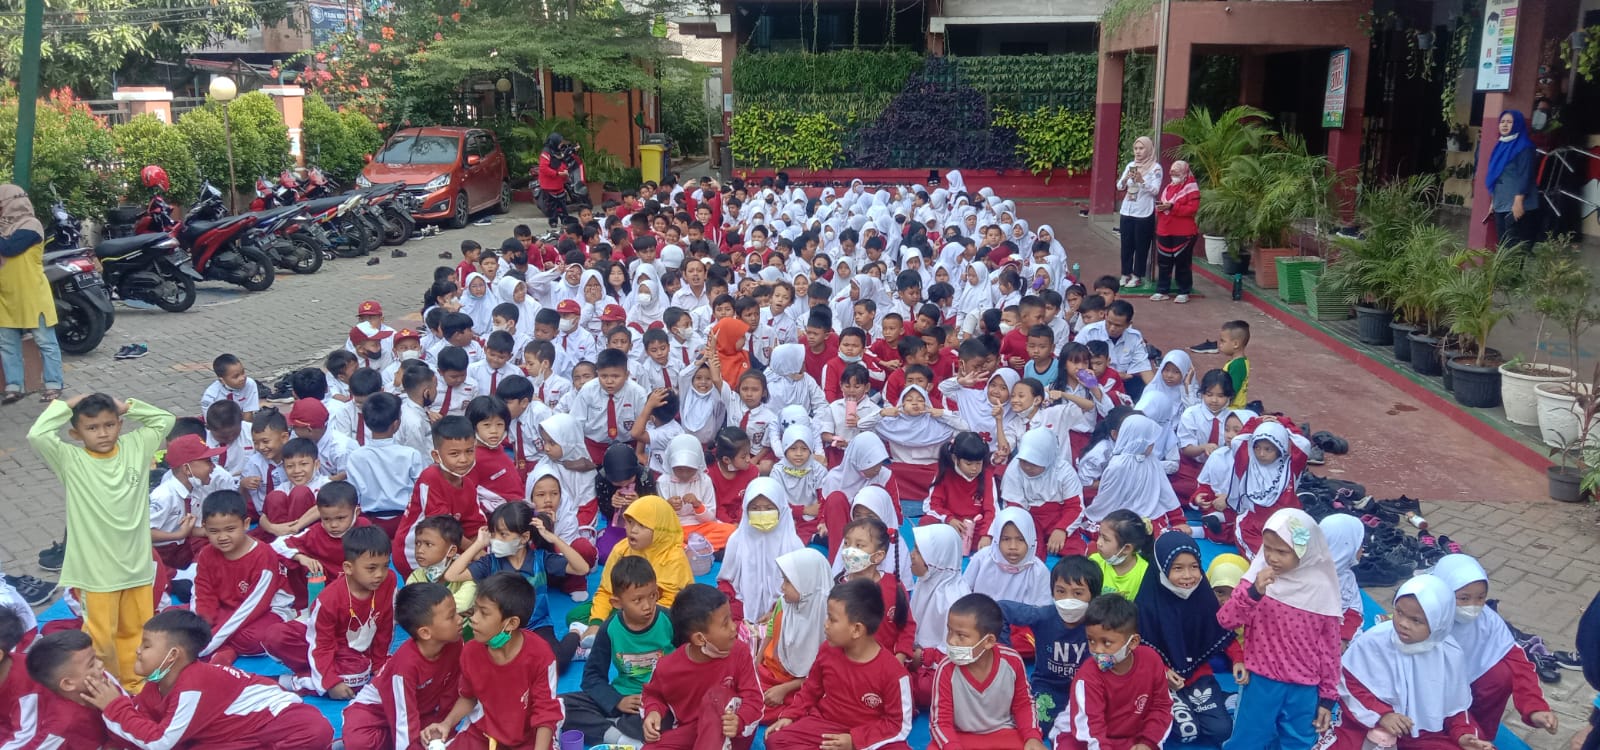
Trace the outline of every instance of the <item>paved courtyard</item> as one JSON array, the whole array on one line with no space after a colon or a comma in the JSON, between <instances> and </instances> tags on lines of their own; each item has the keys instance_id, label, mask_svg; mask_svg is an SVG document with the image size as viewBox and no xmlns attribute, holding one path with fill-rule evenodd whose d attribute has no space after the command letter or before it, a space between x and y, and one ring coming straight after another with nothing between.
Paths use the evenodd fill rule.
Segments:
<instances>
[{"instance_id":1,"label":"paved courtyard","mask_svg":"<svg viewBox=\"0 0 1600 750\"><path fill-rule=\"evenodd\" d=\"M1546 501L1543 473L1501 453L1479 434L1410 399L1402 390L1353 366L1342 353L1326 348L1246 303L1229 302L1227 291L1196 275L1198 297L1187 306L1136 301L1138 326L1163 350L1214 338L1221 321L1242 317L1253 325L1251 397L1349 439L1352 451L1314 472L1361 482L1379 497L1419 496L1434 529L1453 538L1488 567L1502 613L1520 628L1542 635L1552 649L1570 649L1578 616L1600 585L1600 561L1594 553L1600 534L1593 508ZM66 360L68 394L96 391L144 399L180 414L196 414L200 394L211 380L210 360L221 351L236 353L256 380L269 383L288 370L313 364L342 344L359 300L380 299L395 327L418 324L422 292L434 266L456 264L460 240L471 238L490 248L509 236L515 223L544 224L528 205L518 205L510 217L494 217L492 226L473 226L405 244L406 259L390 258L385 247L376 267L359 260L335 260L314 276L279 275L272 290L252 295L218 283L204 283L197 306L181 315L119 307L116 325L96 352ZM48 576L35 567L36 551L60 537L64 522L60 485L26 443L24 435L43 407L32 399L0 409L0 561L6 573ZM1033 224L1052 223L1087 276L1117 272L1113 239L1100 226L1087 223L1071 205L1023 205L1022 212ZM1542 750L1564 746L1583 721L1593 694L1578 672L1564 672L1561 684L1545 687L1563 727L1555 737L1521 728L1517 733ZM111 355L126 343L147 343L151 354L141 359L116 362ZM1195 355L1197 368L1221 367L1221 357ZM451 250L454 259L438 259L440 250Z\"/></svg>"}]
</instances>

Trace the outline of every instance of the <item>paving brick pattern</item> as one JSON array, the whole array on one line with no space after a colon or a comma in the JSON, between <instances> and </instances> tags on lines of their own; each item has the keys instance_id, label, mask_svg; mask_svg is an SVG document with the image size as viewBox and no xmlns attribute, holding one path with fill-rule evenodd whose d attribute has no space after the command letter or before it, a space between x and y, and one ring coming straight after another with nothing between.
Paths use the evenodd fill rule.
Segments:
<instances>
[{"instance_id":1,"label":"paving brick pattern","mask_svg":"<svg viewBox=\"0 0 1600 750\"><path fill-rule=\"evenodd\" d=\"M492 248L533 211L519 205L511 217L405 244L408 258L394 259L380 250L381 265L367 267L359 260L335 260L314 276L280 275L270 291L253 295L216 283L204 283L197 306L183 315L119 308L117 323L97 352L66 360L68 394L97 390L145 399L183 415L197 412L198 397L211 379L208 362L222 350L239 354L251 375L268 384L285 371L311 364L343 342L358 302L372 297L381 301L395 327L417 324L422 290L433 268L457 263L459 241L470 238ZM1372 488L1428 497L1424 510L1434 529L1456 540L1488 568L1501 613L1520 628L1541 635L1552 649L1570 649L1579 615L1600 586L1600 561L1594 554L1600 535L1595 509L1538 500L1527 467L1510 467L1478 452L1443 450L1429 440L1383 438L1348 427L1365 419L1392 430L1393 404L1343 395L1312 404L1314 388L1272 382L1271 369L1257 365L1252 393L1279 404L1293 400L1320 427L1332 428L1350 440L1353 453L1316 472L1362 481ZM0 565L8 573L48 576L34 566L37 551L59 537L65 524L59 483L26 444L25 432L43 408L32 398L0 409ZM1330 363L1328 350L1268 320L1252 307L1227 304L1225 291L1196 276L1198 299L1185 310L1142 303L1139 324L1167 347L1214 337L1219 320L1239 316L1270 330L1274 351ZM1078 218L1072 206L1023 208L1033 223L1053 222L1089 278L1115 269L1116 248L1107 232ZM1593 693L1575 671L1545 691L1563 726L1555 737L1523 727L1511 711L1506 721L1537 750L1565 748L1575 729L1583 725ZM1406 412L1411 435L1445 434L1460 429L1427 409ZM151 351L146 358L118 362L111 356L122 344L146 343ZM1425 487L1403 487L1395 473L1426 465ZM1486 463L1494 465L1487 480L1461 481L1461 475L1483 470ZM1220 366L1218 358L1195 357L1198 368ZM1374 590L1373 597L1386 602L1392 592ZM457 256L447 261L435 256L443 249ZM1493 480L1494 472L1504 473L1507 483ZM1388 457L1372 464L1375 452Z\"/></svg>"}]
</instances>

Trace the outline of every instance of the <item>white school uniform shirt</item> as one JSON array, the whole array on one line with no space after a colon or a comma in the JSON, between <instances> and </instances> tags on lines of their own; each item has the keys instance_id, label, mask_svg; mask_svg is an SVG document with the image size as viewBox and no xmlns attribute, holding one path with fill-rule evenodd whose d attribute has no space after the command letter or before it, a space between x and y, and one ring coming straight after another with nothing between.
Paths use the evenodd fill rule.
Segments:
<instances>
[{"instance_id":1,"label":"white school uniform shirt","mask_svg":"<svg viewBox=\"0 0 1600 750\"><path fill-rule=\"evenodd\" d=\"M415 449L392 438L369 438L366 444L352 451L347 464L348 480L356 489L362 513L399 513L406 510L413 489L420 474L428 465L428 460Z\"/></svg>"},{"instance_id":2,"label":"white school uniform shirt","mask_svg":"<svg viewBox=\"0 0 1600 750\"><path fill-rule=\"evenodd\" d=\"M347 471L350 454L359 447L354 438L328 428L318 443L319 461L323 471L331 476Z\"/></svg>"},{"instance_id":3,"label":"white school uniform shirt","mask_svg":"<svg viewBox=\"0 0 1600 750\"><path fill-rule=\"evenodd\" d=\"M469 364L485 360L485 351L477 339L472 339L466 346L460 347L467 353ZM439 352L451 345L446 339L437 339L433 344L426 348L425 360L431 363L436 362Z\"/></svg>"},{"instance_id":4,"label":"white school uniform shirt","mask_svg":"<svg viewBox=\"0 0 1600 750\"><path fill-rule=\"evenodd\" d=\"M569 333L558 333L553 341L556 351L556 357L553 371L570 373L579 362L588 361L592 362L599 348L599 344L595 336L580 327Z\"/></svg>"},{"instance_id":5,"label":"white school uniform shirt","mask_svg":"<svg viewBox=\"0 0 1600 750\"><path fill-rule=\"evenodd\" d=\"M600 443L632 443L630 432L636 420L642 418L641 412L648 396L644 388L631 380L624 382L616 394L606 394L597 378L572 393L569 413L577 420L587 439ZM614 400L615 404L614 410L616 437L609 436L608 404Z\"/></svg>"},{"instance_id":6,"label":"white school uniform shirt","mask_svg":"<svg viewBox=\"0 0 1600 750\"><path fill-rule=\"evenodd\" d=\"M1014 450L1020 444L1021 436L1031 429L1044 428L1056 436L1059 446L1059 456L1072 457L1072 450L1070 440L1070 432L1085 421L1085 414L1081 408L1067 400L1056 404L1038 407L1031 416L1025 418L1017 415L1007 421L1007 440Z\"/></svg>"},{"instance_id":7,"label":"white school uniform shirt","mask_svg":"<svg viewBox=\"0 0 1600 750\"><path fill-rule=\"evenodd\" d=\"M329 433L337 432L346 436L354 442L356 435L356 428L361 418L360 413L360 408L353 398L349 401L333 401L327 405L329 412L329 420L327 424L327 429ZM371 438L369 430L367 437Z\"/></svg>"},{"instance_id":8,"label":"white school uniform shirt","mask_svg":"<svg viewBox=\"0 0 1600 750\"><path fill-rule=\"evenodd\" d=\"M848 442L854 440L859 434L874 430L881 418L880 407L865 397L856 404L857 425L853 428L846 425L847 415L845 399L842 398L831 403L824 409L817 411L813 418L818 435L831 434Z\"/></svg>"},{"instance_id":9,"label":"white school uniform shirt","mask_svg":"<svg viewBox=\"0 0 1600 750\"><path fill-rule=\"evenodd\" d=\"M1058 315L1047 322L1047 326L1052 330L1055 342L1066 342L1072 340L1072 331L1070 322Z\"/></svg>"},{"instance_id":10,"label":"white school uniform shirt","mask_svg":"<svg viewBox=\"0 0 1600 750\"><path fill-rule=\"evenodd\" d=\"M447 386L441 377L436 377L436 395L432 410L440 412L444 416L459 415L463 416L468 403L481 393L469 375L460 385L452 387Z\"/></svg>"},{"instance_id":11,"label":"white school uniform shirt","mask_svg":"<svg viewBox=\"0 0 1600 750\"><path fill-rule=\"evenodd\" d=\"M685 383L682 371L683 366L676 366L669 351L667 365L662 365L657 363L647 355L641 360L633 364L630 368L633 380L648 392L658 388L666 387L680 393Z\"/></svg>"},{"instance_id":12,"label":"white school uniform shirt","mask_svg":"<svg viewBox=\"0 0 1600 750\"><path fill-rule=\"evenodd\" d=\"M235 476L239 476L250 460L255 454L252 438L252 423L248 421L241 421L240 430L238 435L233 442L226 446L222 446L208 430L205 436L206 443L209 448L225 447L227 451L213 460L217 465Z\"/></svg>"},{"instance_id":13,"label":"white school uniform shirt","mask_svg":"<svg viewBox=\"0 0 1600 750\"><path fill-rule=\"evenodd\" d=\"M397 360L385 366L380 372L383 391L404 399L405 395L403 390L400 384L396 382L402 362Z\"/></svg>"},{"instance_id":14,"label":"white school uniform shirt","mask_svg":"<svg viewBox=\"0 0 1600 750\"><path fill-rule=\"evenodd\" d=\"M1202 445L1213 441L1220 446L1226 443L1225 437L1226 421L1234 412L1225 406L1220 413L1213 415L1203 401L1191 405L1182 412L1176 426L1176 445L1180 448L1193 445ZM1206 455L1202 455L1192 460L1199 464L1205 464ZM1216 439L1211 441L1211 433L1215 425Z\"/></svg>"},{"instance_id":15,"label":"white school uniform shirt","mask_svg":"<svg viewBox=\"0 0 1600 750\"><path fill-rule=\"evenodd\" d=\"M325 380L327 388L327 394L323 401L325 405L341 402L335 397L342 396L348 398L350 394L349 386L347 382L340 380L331 373L324 372Z\"/></svg>"},{"instance_id":16,"label":"white school uniform shirt","mask_svg":"<svg viewBox=\"0 0 1600 750\"><path fill-rule=\"evenodd\" d=\"M685 434L685 430L679 421L675 419L660 425L649 426L646 431L648 440L646 448L647 462L649 469L659 476L665 475L670 476L669 468L666 464L665 454L669 443L674 437Z\"/></svg>"},{"instance_id":17,"label":"white school uniform shirt","mask_svg":"<svg viewBox=\"0 0 1600 750\"><path fill-rule=\"evenodd\" d=\"M747 408L734 388L724 388L723 392L727 411L726 426L739 427L746 432L750 439L750 455L757 455L765 448L768 441L767 434L770 429L774 429L779 416L765 404L760 404L753 408Z\"/></svg>"},{"instance_id":18,"label":"white school uniform shirt","mask_svg":"<svg viewBox=\"0 0 1600 750\"><path fill-rule=\"evenodd\" d=\"M686 282L671 299L671 305L688 311L703 306L710 307L709 285L704 286L699 294L695 294Z\"/></svg>"},{"instance_id":19,"label":"white school uniform shirt","mask_svg":"<svg viewBox=\"0 0 1600 750\"><path fill-rule=\"evenodd\" d=\"M512 376L522 374L520 369L513 365L508 363L497 369L492 368L487 360L470 364L467 371L468 381L474 385L477 395L493 395L499 383Z\"/></svg>"},{"instance_id":20,"label":"white school uniform shirt","mask_svg":"<svg viewBox=\"0 0 1600 750\"><path fill-rule=\"evenodd\" d=\"M706 337L698 330L691 330L688 340L680 342L677 337L669 332L669 362L680 369L691 365L703 352L706 345Z\"/></svg>"},{"instance_id":21,"label":"white school uniform shirt","mask_svg":"<svg viewBox=\"0 0 1600 750\"><path fill-rule=\"evenodd\" d=\"M395 441L411 448L426 457L430 456L433 448L432 441L431 425L426 408L409 398L405 398L402 402L400 425L394 437Z\"/></svg>"},{"instance_id":22,"label":"white school uniform shirt","mask_svg":"<svg viewBox=\"0 0 1600 750\"><path fill-rule=\"evenodd\" d=\"M258 514L264 506L264 500L269 491L279 489L286 491L290 484L281 463L270 462L257 452L251 454L250 458L240 475L241 480L253 477L261 478L261 484L255 489L244 492Z\"/></svg>"},{"instance_id":23,"label":"white school uniform shirt","mask_svg":"<svg viewBox=\"0 0 1600 750\"><path fill-rule=\"evenodd\" d=\"M229 388L219 379L212 382L204 392L200 400L200 409L203 414L214 401L229 400L238 403L242 411L248 414L259 410L260 406L258 385L254 379L247 377L243 386L237 390Z\"/></svg>"},{"instance_id":24,"label":"white school uniform shirt","mask_svg":"<svg viewBox=\"0 0 1600 750\"><path fill-rule=\"evenodd\" d=\"M524 463L518 467L522 473L528 474L544 454L538 425L554 414L552 408L540 401L534 400L529 405L507 428L505 447L515 463L519 457Z\"/></svg>"},{"instance_id":25,"label":"white school uniform shirt","mask_svg":"<svg viewBox=\"0 0 1600 750\"><path fill-rule=\"evenodd\" d=\"M199 526L202 504L209 495L218 490L238 490L239 479L221 467L214 467L209 482L197 488L191 488L168 471L159 485L150 494L151 528L167 532L176 532L180 527L184 514L192 514ZM180 539L158 543L154 546L170 546L187 542Z\"/></svg>"},{"instance_id":26,"label":"white school uniform shirt","mask_svg":"<svg viewBox=\"0 0 1600 750\"><path fill-rule=\"evenodd\" d=\"M557 407L561 402L563 397L573 390L572 382L565 377L553 373L541 378L530 378L534 388L536 400L541 402L553 412L558 411Z\"/></svg>"},{"instance_id":27,"label":"white school uniform shirt","mask_svg":"<svg viewBox=\"0 0 1600 750\"><path fill-rule=\"evenodd\" d=\"M1105 322L1101 321L1084 326L1073 339L1078 343L1085 344L1091 341L1099 340L1107 342L1110 350L1110 368L1128 378L1152 370L1144 338L1139 330L1130 326L1117 341L1112 341L1106 331Z\"/></svg>"}]
</instances>

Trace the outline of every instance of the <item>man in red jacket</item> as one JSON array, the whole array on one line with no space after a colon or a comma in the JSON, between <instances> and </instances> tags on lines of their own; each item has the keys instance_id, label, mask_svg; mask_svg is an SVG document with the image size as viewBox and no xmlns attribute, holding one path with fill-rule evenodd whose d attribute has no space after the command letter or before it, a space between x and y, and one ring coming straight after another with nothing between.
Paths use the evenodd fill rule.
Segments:
<instances>
[{"instance_id":1,"label":"man in red jacket","mask_svg":"<svg viewBox=\"0 0 1600 750\"><path fill-rule=\"evenodd\" d=\"M551 229L560 226L561 221L566 215L566 188L568 173L565 157L562 155L564 140L560 134L552 132L547 138L544 149L540 152L537 170L537 179L543 204L541 208L547 216Z\"/></svg>"}]
</instances>

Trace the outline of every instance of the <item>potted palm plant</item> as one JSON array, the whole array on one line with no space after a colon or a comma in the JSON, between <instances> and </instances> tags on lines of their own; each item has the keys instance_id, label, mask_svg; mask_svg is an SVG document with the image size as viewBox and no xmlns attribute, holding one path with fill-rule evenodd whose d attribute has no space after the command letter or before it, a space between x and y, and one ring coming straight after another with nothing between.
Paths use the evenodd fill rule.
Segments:
<instances>
[{"instance_id":1,"label":"potted palm plant","mask_svg":"<svg viewBox=\"0 0 1600 750\"><path fill-rule=\"evenodd\" d=\"M1355 308L1358 322L1358 337L1365 343L1378 346L1390 346L1396 333L1393 328L1396 293L1409 285L1407 261L1401 249L1419 227L1431 226L1439 198L1438 180L1431 176L1415 176L1362 190L1356 211L1360 235L1335 234L1331 240L1339 252L1318 282L1338 289Z\"/></svg>"},{"instance_id":2,"label":"potted palm plant","mask_svg":"<svg viewBox=\"0 0 1600 750\"><path fill-rule=\"evenodd\" d=\"M1394 320L1390 325L1394 332L1392 355L1398 361L1415 364L1412 348L1417 342L1415 335L1420 331L1431 333L1439 315L1437 291L1448 270L1447 256L1458 249L1455 238L1448 229L1435 224L1419 224L1411 227L1393 250L1393 263L1385 269L1386 282L1393 285ZM1421 347L1430 359L1434 356L1432 348L1436 341L1424 335Z\"/></svg>"},{"instance_id":3,"label":"potted palm plant","mask_svg":"<svg viewBox=\"0 0 1600 750\"><path fill-rule=\"evenodd\" d=\"M1331 202L1334 173L1326 157L1307 153L1303 139L1290 135L1283 137L1279 147L1260 153L1237 157L1228 165L1224 182L1203 196L1197 220L1225 227L1249 246L1256 265L1256 278L1259 285L1269 288L1277 286L1275 257L1294 254L1296 250L1287 246L1290 233L1298 221L1320 222L1332 215Z\"/></svg>"},{"instance_id":4,"label":"potted palm plant","mask_svg":"<svg viewBox=\"0 0 1600 750\"><path fill-rule=\"evenodd\" d=\"M1572 440L1563 439L1551 451L1552 458L1559 455L1560 463L1547 468L1550 497L1563 502L1577 502L1600 487L1600 441L1595 440L1594 428L1600 421L1600 398L1589 395L1577 399L1578 408L1575 412L1580 427ZM1600 390L1600 365L1597 365L1590 383L1586 384L1585 393L1593 394ZM1572 452L1579 453L1580 459L1577 466L1569 465L1568 460Z\"/></svg>"},{"instance_id":5,"label":"potted palm plant","mask_svg":"<svg viewBox=\"0 0 1600 750\"><path fill-rule=\"evenodd\" d=\"M1576 252L1569 235L1537 243L1524 275L1520 297L1539 318L1533 352L1525 362L1519 358L1502 366L1502 400L1508 420L1518 424L1539 425L1540 401L1545 398L1539 386L1550 385L1552 400L1563 400L1562 411L1569 410L1572 400L1565 397L1576 393L1576 364L1578 339L1600 320L1600 289ZM1552 322L1566 334L1570 368L1540 361L1548 329Z\"/></svg>"},{"instance_id":6,"label":"potted palm plant","mask_svg":"<svg viewBox=\"0 0 1600 750\"><path fill-rule=\"evenodd\" d=\"M1514 251L1484 250L1465 250L1453 254L1447 262L1456 270L1447 276L1436 292L1440 310L1451 332L1461 337L1463 345L1475 354L1455 357L1445 364L1452 369L1453 393L1458 403L1468 406L1485 408L1499 405L1501 389L1498 357L1491 358L1487 343L1494 328L1512 314L1507 292L1516 288L1523 265L1522 254Z\"/></svg>"},{"instance_id":7,"label":"potted palm plant","mask_svg":"<svg viewBox=\"0 0 1600 750\"><path fill-rule=\"evenodd\" d=\"M1188 161L1202 189L1202 207L1207 203L1207 191L1218 189L1226 180L1226 172L1233 161L1239 157L1260 152L1270 144L1273 133L1265 124L1272 118L1266 112L1252 107L1240 106L1224 111L1215 118L1206 107L1194 107L1184 117L1166 124L1164 133L1182 138L1181 143L1169 150L1169 157ZM1223 265L1226 274L1243 273L1240 262L1249 259L1241 242L1243 229L1239 223L1201 216L1196 218L1203 233L1207 262Z\"/></svg>"}]
</instances>

